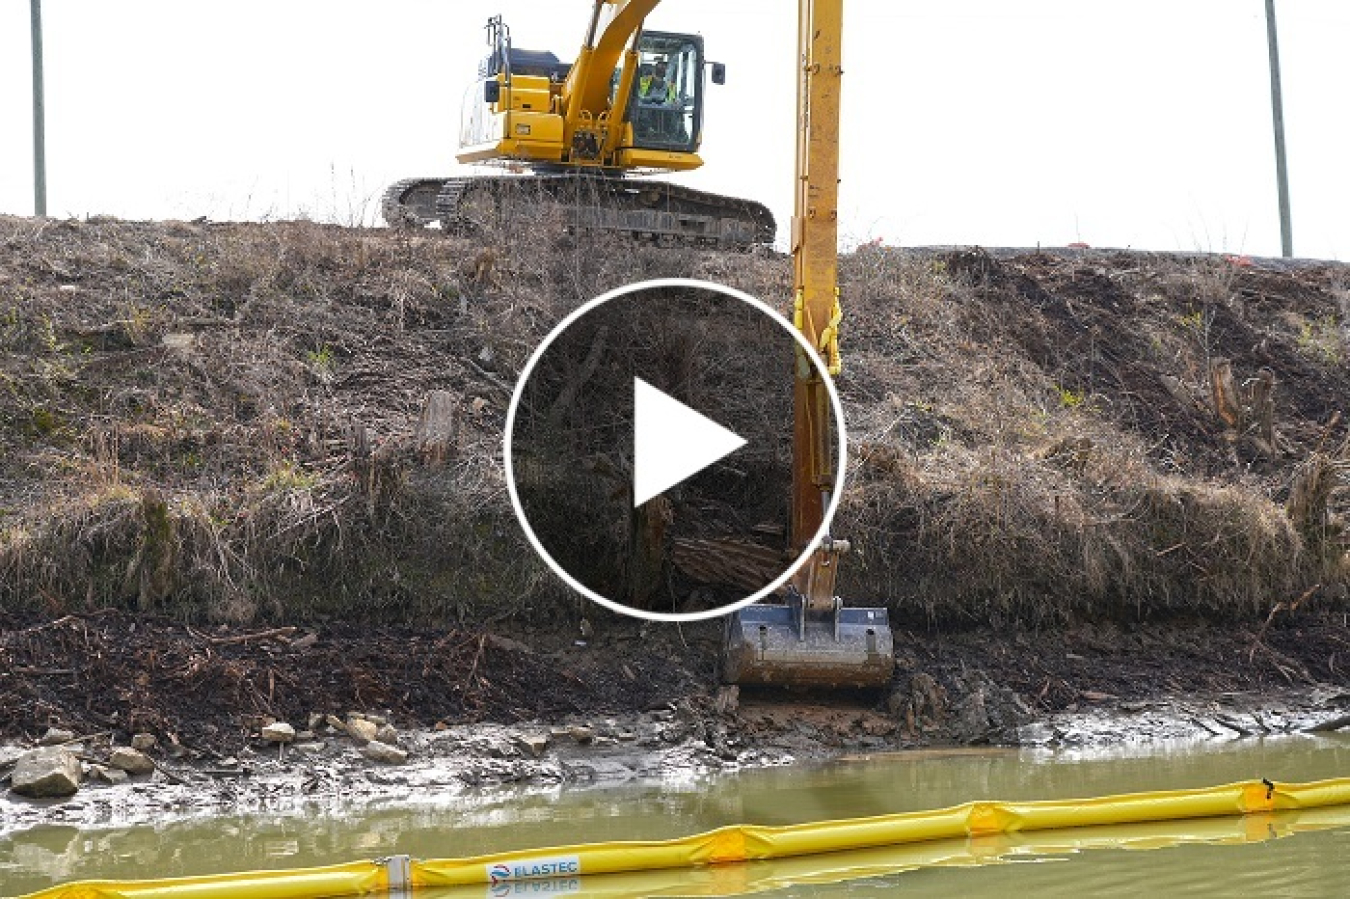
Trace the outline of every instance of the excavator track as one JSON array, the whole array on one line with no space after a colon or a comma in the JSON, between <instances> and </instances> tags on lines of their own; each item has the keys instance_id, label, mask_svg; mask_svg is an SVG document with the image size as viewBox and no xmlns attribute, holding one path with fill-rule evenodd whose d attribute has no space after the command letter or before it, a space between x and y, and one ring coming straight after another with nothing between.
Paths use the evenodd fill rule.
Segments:
<instances>
[{"instance_id":1,"label":"excavator track","mask_svg":"<svg viewBox=\"0 0 1350 899\"><path fill-rule=\"evenodd\" d=\"M389 188L381 205L386 223L394 227L424 227L437 221L444 230L459 233L553 223L561 230L619 233L669 243L702 243L741 248L772 244L777 229L769 208L757 202L700 191L667 182L564 174L540 174L524 176L495 176L443 179L425 178L401 180Z\"/></svg>"}]
</instances>

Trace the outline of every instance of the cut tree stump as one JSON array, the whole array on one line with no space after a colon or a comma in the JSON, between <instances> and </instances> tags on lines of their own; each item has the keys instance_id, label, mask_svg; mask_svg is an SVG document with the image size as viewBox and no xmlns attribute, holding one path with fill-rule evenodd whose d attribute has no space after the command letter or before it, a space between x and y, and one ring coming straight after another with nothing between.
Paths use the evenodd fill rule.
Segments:
<instances>
[{"instance_id":1,"label":"cut tree stump","mask_svg":"<svg viewBox=\"0 0 1350 899\"><path fill-rule=\"evenodd\" d=\"M1274 394L1275 376L1273 370L1264 366L1256 376L1238 387L1235 380L1231 360L1217 357L1210 364L1211 399L1215 414L1227 426L1229 440L1245 439L1250 442L1260 454L1273 459L1277 449L1274 427Z\"/></svg>"},{"instance_id":2,"label":"cut tree stump","mask_svg":"<svg viewBox=\"0 0 1350 899\"><path fill-rule=\"evenodd\" d=\"M430 392L425 400L415 432L415 445L424 463L430 466L442 465L454 456L457 430L456 407L456 396L448 391L436 390Z\"/></svg>"},{"instance_id":3,"label":"cut tree stump","mask_svg":"<svg viewBox=\"0 0 1350 899\"><path fill-rule=\"evenodd\" d=\"M1249 421L1249 429L1254 432L1251 436L1258 447L1267 457L1274 457L1276 449L1274 426L1274 398L1273 391L1275 379L1274 372L1269 368L1263 367L1255 378L1246 384L1247 402L1247 417Z\"/></svg>"},{"instance_id":4,"label":"cut tree stump","mask_svg":"<svg viewBox=\"0 0 1350 899\"><path fill-rule=\"evenodd\" d=\"M1211 397L1216 414L1230 429L1237 430L1241 428L1243 416L1242 406L1234 379L1230 359L1216 358L1211 362L1210 371Z\"/></svg>"}]
</instances>

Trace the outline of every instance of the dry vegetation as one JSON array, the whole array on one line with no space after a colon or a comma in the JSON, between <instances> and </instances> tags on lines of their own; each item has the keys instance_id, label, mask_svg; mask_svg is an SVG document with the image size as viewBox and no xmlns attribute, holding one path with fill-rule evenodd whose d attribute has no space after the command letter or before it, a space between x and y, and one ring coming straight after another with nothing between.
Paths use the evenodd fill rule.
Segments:
<instances>
[{"instance_id":1,"label":"dry vegetation","mask_svg":"<svg viewBox=\"0 0 1350 899\"><path fill-rule=\"evenodd\" d=\"M564 617L579 607L529 552L509 510L499 444L510 389L530 350L566 312L600 292L642 278L684 276L718 281L782 304L791 283L788 259L618 242L398 233L297 223L261 225L0 220L0 605L47 614L112 605L205 620L364 619L479 622L529 611ZM1262 618L1279 602L1344 604L1350 579L1344 533L1350 267L1322 265L1277 271L1214 257L1085 252L993 258L981 251L918 252L865 247L843 259L845 378L841 381L851 432L850 480L836 529L856 544L842 583L846 597L888 603L902 622L1056 622L1169 614ZM453 411L453 433L428 430L424 408L435 391Z\"/></svg>"}]
</instances>

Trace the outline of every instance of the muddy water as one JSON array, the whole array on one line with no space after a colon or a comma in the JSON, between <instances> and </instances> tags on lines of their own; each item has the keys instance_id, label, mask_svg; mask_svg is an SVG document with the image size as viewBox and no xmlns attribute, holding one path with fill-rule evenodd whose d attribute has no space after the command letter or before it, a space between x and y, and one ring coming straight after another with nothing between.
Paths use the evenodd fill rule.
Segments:
<instances>
[{"instance_id":1,"label":"muddy water","mask_svg":"<svg viewBox=\"0 0 1350 899\"><path fill-rule=\"evenodd\" d=\"M0 837L0 894L12 895L75 879L136 878L325 864L403 853L429 859L579 842L677 837L731 823L782 824L942 807L974 799L1028 800L1206 786L1240 780L1306 781L1350 775L1350 735L1158 745L1106 751L940 751L844 760L813 768L780 768L689 780L415 796L382 803L304 803L289 799L261 803L241 814L209 817L167 807L159 823L84 829L49 825ZM1282 895L1350 895L1350 809L1283 816L1070 832L1052 837L990 839L740 866L737 872L668 873L626 883L632 894L717 895L748 888L772 895L885 895L903 888L933 895L1039 890L1047 894L1134 895L1145 885L1155 896L1187 892L1242 894L1255 890ZM554 884L553 893L592 892L600 880ZM420 895L485 895L478 890Z\"/></svg>"}]
</instances>

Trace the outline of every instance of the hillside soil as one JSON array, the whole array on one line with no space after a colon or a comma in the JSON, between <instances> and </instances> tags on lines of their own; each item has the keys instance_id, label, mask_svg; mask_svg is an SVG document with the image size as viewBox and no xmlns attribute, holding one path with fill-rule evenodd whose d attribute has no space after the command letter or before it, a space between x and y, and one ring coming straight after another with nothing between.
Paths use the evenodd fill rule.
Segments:
<instances>
[{"instance_id":1,"label":"hillside soil","mask_svg":"<svg viewBox=\"0 0 1350 899\"><path fill-rule=\"evenodd\" d=\"M446 236L317 226L0 219L0 732L14 752L59 727L91 766L137 735L158 766L155 782L209 803L247 791L337 791L361 771L366 784L600 779L764 764L955 743L1061 744L1184 736L1228 738L1338 726L1350 659L1346 405L1350 405L1350 269L1340 264L1094 250L858 249L841 260L846 372L839 383L850 431L849 478L834 530L854 543L839 588L850 600L888 606L898 642L894 681L876 693L818 695L726 690L717 681L720 624L641 624L578 601L531 554L509 509L500 454L506 403L529 352L557 321L590 297L637 279L678 276L718 281L786 306L790 259L563 237L531 242L509 235ZM381 725L410 758L394 766L361 756L352 720ZM291 723L298 736L284 747L262 736L272 722ZM709 592L695 589L672 612L704 608ZM16 822L62 807L20 805Z\"/></svg>"}]
</instances>

